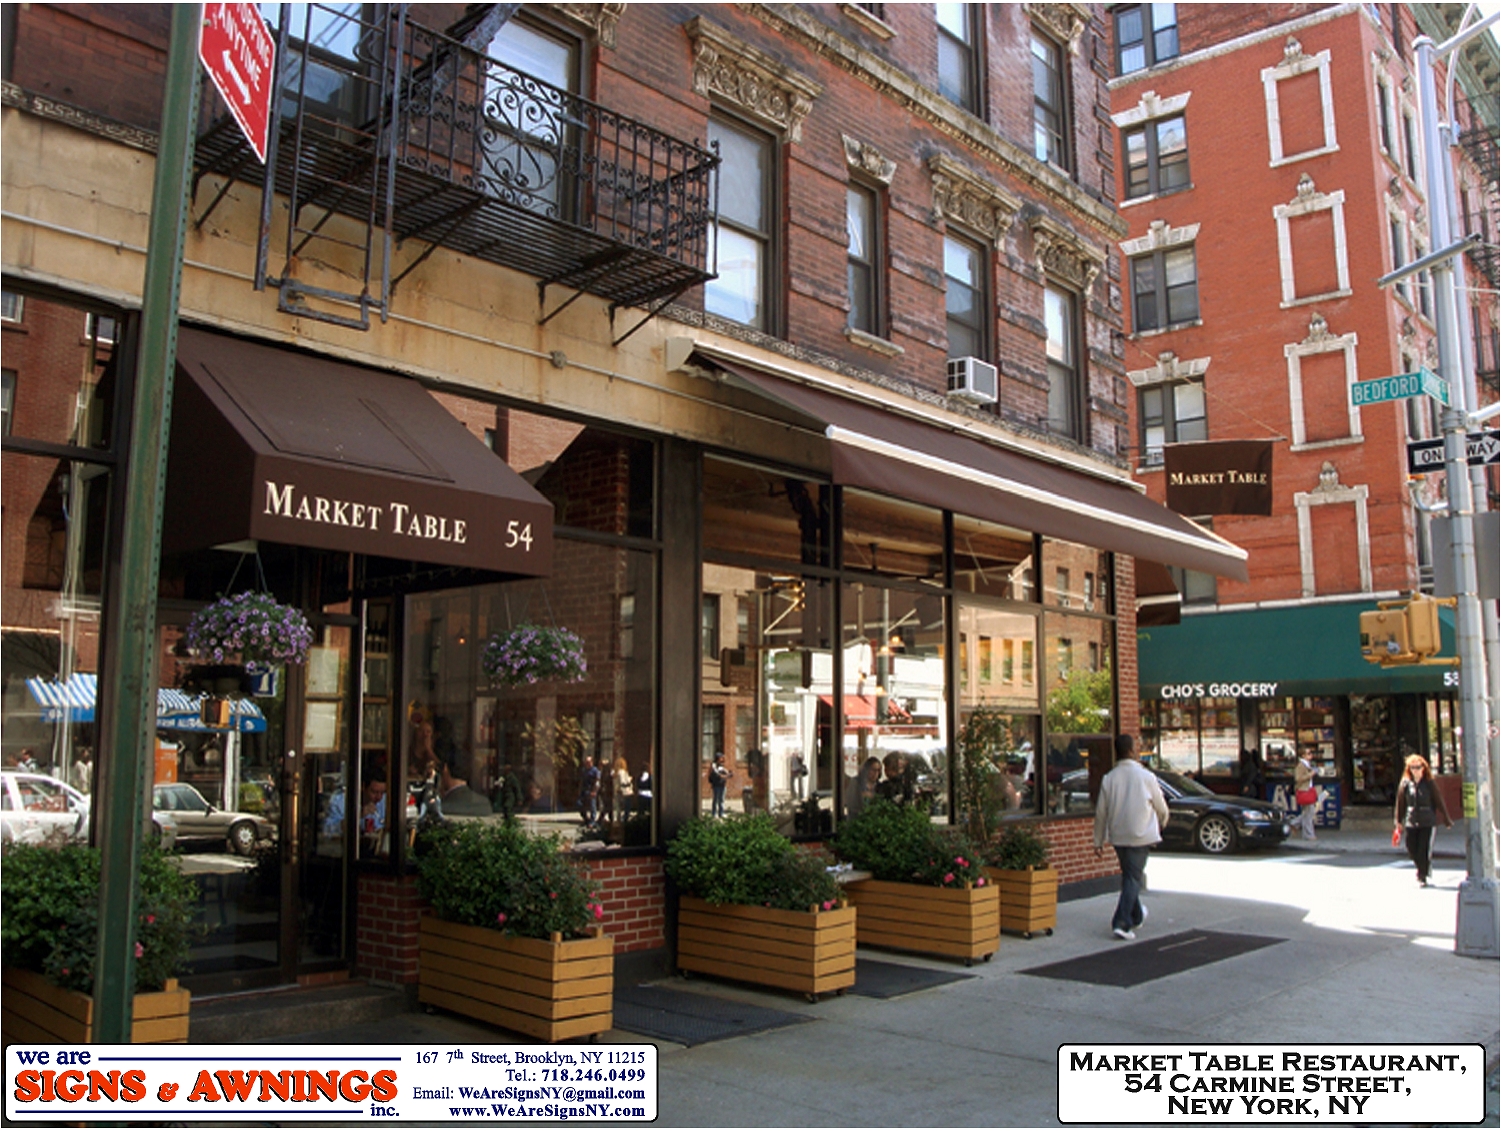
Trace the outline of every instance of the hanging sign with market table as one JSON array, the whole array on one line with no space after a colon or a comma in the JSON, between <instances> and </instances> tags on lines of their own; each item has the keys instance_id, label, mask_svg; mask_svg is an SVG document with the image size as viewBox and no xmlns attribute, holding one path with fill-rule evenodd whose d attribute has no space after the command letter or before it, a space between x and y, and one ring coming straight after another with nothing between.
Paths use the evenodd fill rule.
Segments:
<instances>
[{"instance_id":1,"label":"hanging sign with market table","mask_svg":"<svg viewBox=\"0 0 1501 1131\"><path fill-rule=\"evenodd\" d=\"M274 75L275 44L255 3L204 3L198 57L262 164L267 160Z\"/></svg>"},{"instance_id":2,"label":"hanging sign with market table","mask_svg":"<svg viewBox=\"0 0 1501 1131\"><path fill-rule=\"evenodd\" d=\"M1350 386L1352 406L1356 407L1404 399L1426 394L1446 406L1450 404L1449 382L1425 367L1416 372L1372 379L1356 382Z\"/></svg>"},{"instance_id":3,"label":"hanging sign with market table","mask_svg":"<svg viewBox=\"0 0 1501 1131\"><path fill-rule=\"evenodd\" d=\"M1182 515L1270 515L1272 511L1272 466L1273 446L1270 440L1235 440L1167 444L1163 447L1167 506Z\"/></svg>"}]
</instances>

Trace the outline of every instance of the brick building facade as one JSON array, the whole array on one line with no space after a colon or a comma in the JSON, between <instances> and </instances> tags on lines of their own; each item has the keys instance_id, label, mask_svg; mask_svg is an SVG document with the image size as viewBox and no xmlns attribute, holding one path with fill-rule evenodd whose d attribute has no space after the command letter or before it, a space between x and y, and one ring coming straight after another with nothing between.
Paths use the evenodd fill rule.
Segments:
<instances>
[{"instance_id":1,"label":"brick building facade","mask_svg":"<svg viewBox=\"0 0 1501 1131\"><path fill-rule=\"evenodd\" d=\"M1419 33L1450 36L1431 5L1219 5L1115 7L1112 112L1117 131L1128 301L1125 368L1131 385L1136 476L1153 498L1166 499L1163 446L1205 440L1272 440L1274 505L1269 516L1213 516L1214 530L1251 552L1246 582L1178 575L1186 605L1182 625L1153 629L1140 654L1145 728L1167 762L1238 789L1240 750L1259 749L1277 789L1297 753L1309 754L1345 802L1388 800L1404 753L1423 752L1445 773L1455 772L1453 671L1372 668L1357 657L1358 612L1381 600L1433 588L1430 508L1443 498L1442 475L1409 482L1405 444L1439 435L1439 405L1426 398L1356 407L1352 382L1436 366L1434 299L1427 274L1382 290L1378 277L1433 250L1428 217L1444 202L1426 197L1413 42ZM1461 334L1472 340L1483 405L1496 396L1496 47L1488 35L1469 48L1461 63L1454 115L1460 230L1478 232L1484 243L1461 259Z\"/></svg>"},{"instance_id":2,"label":"brick building facade","mask_svg":"<svg viewBox=\"0 0 1501 1131\"><path fill-rule=\"evenodd\" d=\"M298 856L204 881L205 914L219 927L195 958L194 987L204 993L337 975L410 982L415 968L411 833L449 781L497 798L514 777L529 827L566 834L606 887L606 926L622 950L669 946L675 906L660 871L663 839L711 804L704 768L720 752L733 772L728 808L768 811L787 835L820 842L848 815L862 762L893 753L917 762L935 821L953 819L954 735L977 706L1005 708L1014 741L1005 761L1020 787L1010 818L1042 821L1069 883L1100 877L1065 772L1104 773L1114 733L1137 728L1135 557L1243 577L1243 553L1143 497L1130 481L1130 407L1106 13L1091 5L568 5L527 5L506 21L490 6L307 7L281 28L283 99L269 176L206 94L185 260L161 605L161 678L190 665L175 644L191 611L251 575L313 616L318 654L261 704L266 725L233 735L159 725L159 740L219 806L258 804ZM136 321L167 29L163 8L31 5L6 10L4 271L7 297L116 318L128 343ZM438 536L400 554L340 525L338 503L370 485L420 492L434 533L451 484L472 473L490 486L484 527L503 543L492 560ZM485 640L529 622L566 626L583 637L589 672L579 683L493 688L480 666ZM87 662L14 668L7 649L5 746L42 745L61 774L92 719L92 701L51 731L27 689ZM5 473L50 459L117 467L121 437L101 449L20 429L26 398L59 374L20 370ZM6 631L64 632L65 602L13 625L8 574ZM335 500L296 529L256 524L297 518L289 490ZM599 799L574 806L588 757L604 772ZM278 459L288 483L233 495ZM515 507L544 504L552 522L508 520Z\"/></svg>"}]
</instances>

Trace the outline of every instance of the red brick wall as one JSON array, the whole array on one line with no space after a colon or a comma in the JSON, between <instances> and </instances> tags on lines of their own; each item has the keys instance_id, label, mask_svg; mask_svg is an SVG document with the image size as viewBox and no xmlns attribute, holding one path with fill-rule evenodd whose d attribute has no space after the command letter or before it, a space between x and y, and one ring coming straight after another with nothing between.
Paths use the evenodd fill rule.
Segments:
<instances>
[{"instance_id":1,"label":"red brick wall","mask_svg":"<svg viewBox=\"0 0 1501 1131\"><path fill-rule=\"evenodd\" d=\"M364 873L358 877L355 975L382 984L414 983L418 972L418 919L427 906L417 891L415 877ZM638 856L589 860L590 873L600 884L605 916L600 926L614 940L617 953L658 948L665 945L665 895L661 856Z\"/></svg>"},{"instance_id":2,"label":"red brick wall","mask_svg":"<svg viewBox=\"0 0 1501 1131\"><path fill-rule=\"evenodd\" d=\"M1118 874L1119 870L1117 860L1113 850L1096 859L1093 846L1093 816L1086 815L1043 820L1031 824L1050 844L1050 865L1059 872L1059 884L1068 884Z\"/></svg>"}]
</instances>

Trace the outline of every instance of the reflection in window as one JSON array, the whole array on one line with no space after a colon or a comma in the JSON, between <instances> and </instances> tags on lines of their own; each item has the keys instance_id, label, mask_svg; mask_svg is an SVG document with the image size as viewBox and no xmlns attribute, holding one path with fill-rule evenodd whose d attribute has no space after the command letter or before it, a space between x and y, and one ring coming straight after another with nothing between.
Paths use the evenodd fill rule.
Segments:
<instances>
[{"instance_id":1,"label":"reflection in window","mask_svg":"<svg viewBox=\"0 0 1501 1131\"><path fill-rule=\"evenodd\" d=\"M944 576L943 525L941 511L853 489L846 489L843 498L844 533L843 554L845 568L879 573L906 580L942 584Z\"/></svg>"},{"instance_id":2,"label":"reflection in window","mask_svg":"<svg viewBox=\"0 0 1501 1131\"><path fill-rule=\"evenodd\" d=\"M1048 414L1047 426L1053 432L1076 439L1082 439L1083 413L1082 409L1083 393L1079 352L1078 304L1076 295L1048 282L1045 291L1045 320L1047 331Z\"/></svg>"},{"instance_id":3,"label":"reflection in window","mask_svg":"<svg viewBox=\"0 0 1501 1131\"><path fill-rule=\"evenodd\" d=\"M988 356L988 308L986 283L988 264L986 253L977 243L947 234L944 239L944 262L946 318L949 357L975 356L982 359Z\"/></svg>"},{"instance_id":4,"label":"reflection in window","mask_svg":"<svg viewBox=\"0 0 1501 1131\"><path fill-rule=\"evenodd\" d=\"M0 433L7 437L11 435L16 392L17 374L15 370L7 368L0 372Z\"/></svg>"},{"instance_id":5,"label":"reflection in window","mask_svg":"<svg viewBox=\"0 0 1501 1131\"><path fill-rule=\"evenodd\" d=\"M855 582L844 587L842 643L844 684L839 706L843 716L842 811L846 817L856 816L875 795L918 807L936 817L947 814L947 750L944 604L940 597Z\"/></svg>"},{"instance_id":6,"label":"reflection in window","mask_svg":"<svg viewBox=\"0 0 1501 1131\"><path fill-rule=\"evenodd\" d=\"M1057 42L1034 29L1031 36L1033 91L1034 155L1038 160L1067 171L1071 169L1068 146L1069 116L1066 74L1064 70L1065 51Z\"/></svg>"},{"instance_id":7,"label":"reflection in window","mask_svg":"<svg viewBox=\"0 0 1501 1131\"><path fill-rule=\"evenodd\" d=\"M408 825L436 818L496 819L509 810L536 832L557 832L571 840L583 835L612 844L650 844L652 835L654 646L648 634L656 614L642 603L656 589L654 557L650 553L560 539L555 544L554 577L579 579L577 587L525 580L407 597L404 715L400 720L406 767L403 806ZM584 639L587 677L579 683L544 681L513 688L493 687L479 667L485 641L525 623L566 627ZM613 656L617 609L625 596L633 597L632 655ZM579 787L591 765L600 768L600 792L586 831Z\"/></svg>"},{"instance_id":8,"label":"reflection in window","mask_svg":"<svg viewBox=\"0 0 1501 1131\"><path fill-rule=\"evenodd\" d=\"M1174 117L1151 121L1140 127L1126 131L1123 135L1126 164L1126 195L1128 199L1169 192L1189 186L1188 159L1185 120L1182 114Z\"/></svg>"},{"instance_id":9,"label":"reflection in window","mask_svg":"<svg viewBox=\"0 0 1501 1131\"><path fill-rule=\"evenodd\" d=\"M963 592L1021 601L1034 600L1033 567L1033 539L1032 534L956 514L953 519L954 541L954 587Z\"/></svg>"},{"instance_id":10,"label":"reflection in window","mask_svg":"<svg viewBox=\"0 0 1501 1131\"><path fill-rule=\"evenodd\" d=\"M950 101L974 114L980 113L980 72L976 12L973 4L943 2L935 5L937 17L939 93Z\"/></svg>"},{"instance_id":11,"label":"reflection in window","mask_svg":"<svg viewBox=\"0 0 1501 1131\"><path fill-rule=\"evenodd\" d=\"M847 190L847 227L848 241L847 264L849 309L847 323L849 327L874 335L881 334L881 269L882 257L879 235L879 197L875 189L852 183Z\"/></svg>"},{"instance_id":12,"label":"reflection in window","mask_svg":"<svg viewBox=\"0 0 1501 1131\"><path fill-rule=\"evenodd\" d=\"M1044 673L1047 689L1045 715L1050 813L1068 812L1089 804L1088 799L1097 795L1099 778L1113 765L1112 747L1114 727L1113 621L1076 614L1050 613L1046 618L1048 670ZM1090 656L1097 667L1076 663L1080 653Z\"/></svg>"},{"instance_id":13,"label":"reflection in window","mask_svg":"<svg viewBox=\"0 0 1501 1131\"><path fill-rule=\"evenodd\" d=\"M1170 443L1201 441L1208 439L1204 387L1202 383L1181 383L1144 387L1140 393L1140 407L1141 439L1144 465L1153 465L1162 463L1164 445Z\"/></svg>"},{"instance_id":14,"label":"reflection in window","mask_svg":"<svg viewBox=\"0 0 1501 1131\"><path fill-rule=\"evenodd\" d=\"M21 294L8 290L0 291L0 321L11 322L19 322L23 320L25 299Z\"/></svg>"},{"instance_id":15,"label":"reflection in window","mask_svg":"<svg viewBox=\"0 0 1501 1131\"><path fill-rule=\"evenodd\" d=\"M721 159L719 212L714 244L717 250L717 277L704 285L705 311L747 326L768 331L773 330L769 316L773 221L772 204L773 142L767 137L714 117L709 123L708 138L711 147L717 142Z\"/></svg>"},{"instance_id":16,"label":"reflection in window","mask_svg":"<svg viewBox=\"0 0 1501 1131\"><path fill-rule=\"evenodd\" d=\"M774 560L811 565L831 565L829 547L832 504L832 487L746 464L706 456L703 467L703 537L706 557L715 554L748 555Z\"/></svg>"}]
</instances>

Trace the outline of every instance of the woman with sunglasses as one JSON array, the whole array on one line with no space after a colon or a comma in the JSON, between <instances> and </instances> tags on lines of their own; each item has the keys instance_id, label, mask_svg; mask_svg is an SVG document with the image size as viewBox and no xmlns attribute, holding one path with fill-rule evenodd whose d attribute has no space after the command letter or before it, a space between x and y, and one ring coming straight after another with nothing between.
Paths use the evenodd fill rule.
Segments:
<instances>
[{"instance_id":1,"label":"woman with sunglasses","mask_svg":"<svg viewBox=\"0 0 1501 1131\"><path fill-rule=\"evenodd\" d=\"M1441 816L1446 827L1451 828L1453 824L1441 795L1435 786L1428 761L1415 753L1406 759L1404 772L1398 786L1394 817L1395 827L1405 829L1407 852L1416 866L1420 885L1427 888L1432 860L1432 845L1436 816Z\"/></svg>"}]
</instances>

